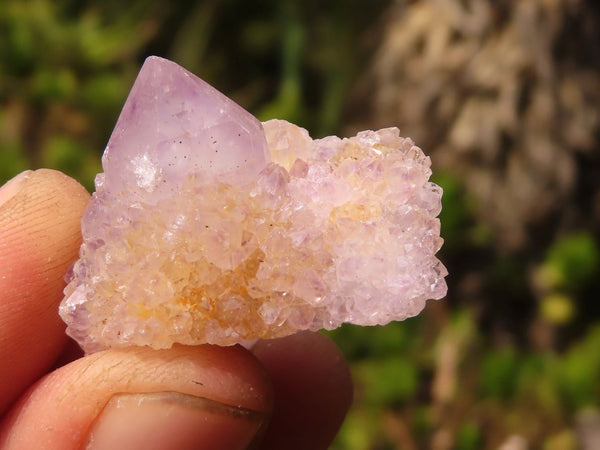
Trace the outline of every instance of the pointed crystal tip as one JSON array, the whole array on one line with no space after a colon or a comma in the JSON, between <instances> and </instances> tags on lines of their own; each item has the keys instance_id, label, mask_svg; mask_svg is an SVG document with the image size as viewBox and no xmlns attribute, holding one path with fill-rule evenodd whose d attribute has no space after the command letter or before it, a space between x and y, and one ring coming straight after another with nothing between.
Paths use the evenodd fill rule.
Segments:
<instances>
[{"instance_id":1,"label":"pointed crystal tip","mask_svg":"<svg viewBox=\"0 0 600 450\"><path fill-rule=\"evenodd\" d=\"M151 56L146 59L127 99L104 153L103 164L107 189L134 192L142 198L155 197L166 198L175 190L181 188L181 182L191 170L201 177L220 176L227 180L247 181L254 178L267 165L268 151L261 123L247 111L205 82L173 62L156 56Z\"/></svg>"}]
</instances>

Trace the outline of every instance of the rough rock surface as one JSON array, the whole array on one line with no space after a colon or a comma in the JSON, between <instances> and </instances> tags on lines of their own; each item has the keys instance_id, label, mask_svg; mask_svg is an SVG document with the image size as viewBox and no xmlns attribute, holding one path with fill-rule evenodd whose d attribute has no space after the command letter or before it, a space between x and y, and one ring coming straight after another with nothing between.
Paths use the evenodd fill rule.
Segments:
<instances>
[{"instance_id":1,"label":"rough rock surface","mask_svg":"<svg viewBox=\"0 0 600 450\"><path fill-rule=\"evenodd\" d=\"M401 138L396 128L362 132L348 140L333 136L313 141L305 130L282 120L261 123L234 102L173 62L151 56L144 64L128 98L102 159L104 173L97 176L94 194L82 221L83 242L59 311L68 326L67 332L88 352L134 345L168 348L174 343L231 345L244 340L282 336L306 329L334 328L345 322L366 325L384 324L419 314L428 299L438 299L446 295L445 268L435 256L442 243L438 214L441 209L441 189L429 181L430 161L410 139Z\"/></svg>"}]
</instances>

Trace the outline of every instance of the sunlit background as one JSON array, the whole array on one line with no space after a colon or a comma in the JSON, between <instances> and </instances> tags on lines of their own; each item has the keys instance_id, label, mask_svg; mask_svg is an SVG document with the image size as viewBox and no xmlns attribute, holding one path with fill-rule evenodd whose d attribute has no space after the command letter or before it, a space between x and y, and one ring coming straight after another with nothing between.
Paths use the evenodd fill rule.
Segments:
<instances>
[{"instance_id":1,"label":"sunlit background","mask_svg":"<svg viewBox=\"0 0 600 450\"><path fill-rule=\"evenodd\" d=\"M430 303L419 317L384 327L368 328L345 326L331 334L349 359L356 385L355 403L333 449L535 449L600 449L600 3L594 0L445 0L224 1L0 0L0 184L26 168L50 167L64 171L92 190L94 173L101 171L100 156L135 76L146 55L155 54L173 59L209 82L263 120L278 117L306 127L314 138L330 134L351 135L362 129L397 126L432 156L435 181L444 187L442 233L446 241L440 256L450 271L448 298Z\"/></svg>"}]
</instances>

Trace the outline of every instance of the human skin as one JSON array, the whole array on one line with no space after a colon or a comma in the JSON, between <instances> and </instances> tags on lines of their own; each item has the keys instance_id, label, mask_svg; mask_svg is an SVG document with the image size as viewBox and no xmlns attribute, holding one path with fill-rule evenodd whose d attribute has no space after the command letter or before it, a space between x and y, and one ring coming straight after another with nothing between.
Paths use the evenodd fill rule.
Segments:
<instances>
[{"instance_id":1,"label":"human skin","mask_svg":"<svg viewBox=\"0 0 600 450\"><path fill-rule=\"evenodd\" d=\"M336 346L322 334L305 332L280 339L258 342L249 350L243 347L191 346L177 345L167 350L136 348L106 351L84 356L64 332L65 327L57 313L64 286L63 275L76 258L81 241L80 220L89 199L87 191L74 180L57 171L42 169L23 173L0 188L0 449L97 449L108 448L205 449L323 449L329 447L352 401L352 383L347 365Z\"/></svg>"}]
</instances>

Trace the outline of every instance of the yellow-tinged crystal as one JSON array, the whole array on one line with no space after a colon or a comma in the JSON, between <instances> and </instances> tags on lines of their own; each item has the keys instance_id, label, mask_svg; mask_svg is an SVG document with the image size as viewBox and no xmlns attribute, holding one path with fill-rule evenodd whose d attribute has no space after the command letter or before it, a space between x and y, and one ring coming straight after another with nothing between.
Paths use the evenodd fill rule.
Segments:
<instances>
[{"instance_id":1,"label":"yellow-tinged crystal","mask_svg":"<svg viewBox=\"0 0 600 450\"><path fill-rule=\"evenodd\" d=\"M345 321L365 325L383 324L418 314L427 299L444 297L446 270L435 256L442 243L437 215L441 208L441 189L429 181L430 161L410 139L400 138L397 128L362 132L350 139L331 137L313 141L305 130L282 120L262 123L218 92L170 61L152 58L144 66L116 126L103 158L104 174L98 175L95 192L81 224L84 241L59 310L68 327L67 331L88 353L106 348L139 345L166 348L177 342L191 345L205 343L228 345L250 339L279 337L304 329L335 328Z\"/></svg>"}]
</instances>

